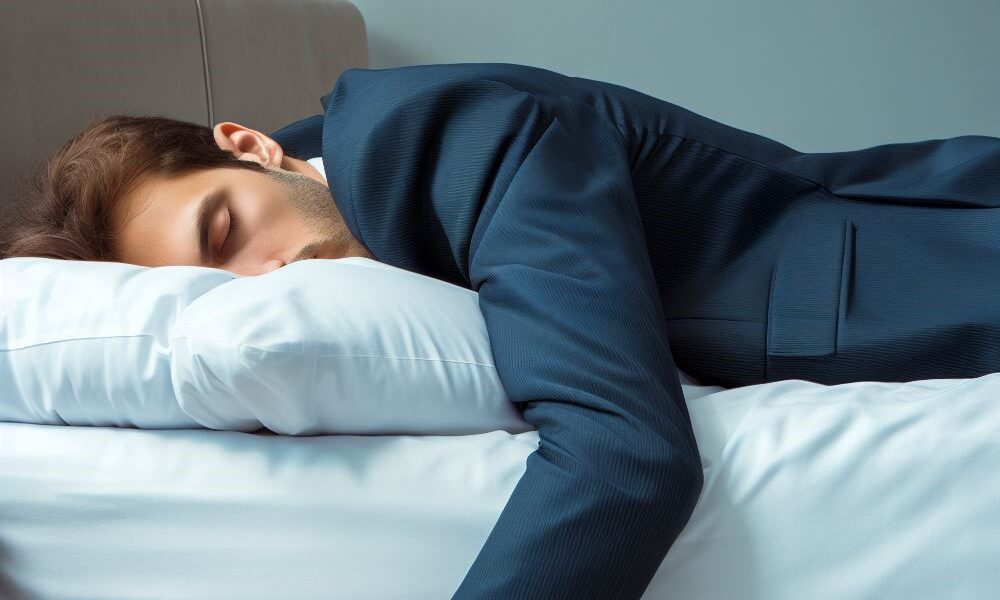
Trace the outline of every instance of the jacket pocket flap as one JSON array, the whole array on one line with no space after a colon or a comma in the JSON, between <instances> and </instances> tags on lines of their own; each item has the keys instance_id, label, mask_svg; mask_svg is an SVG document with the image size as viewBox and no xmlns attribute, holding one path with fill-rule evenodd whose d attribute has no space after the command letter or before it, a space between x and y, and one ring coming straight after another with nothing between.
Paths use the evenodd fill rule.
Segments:
<instances>
[{"instance_id":1,"label":"jacket pocket flap","mask_svg":"<svg viewBox=\"0 0 1000 600\"><path fill-rule=\"evenodd\" d=\"M768 307L767 355L818 356L834 354L836 350L837 334L843 299L841 293L849 288L853 255L854 223L846 220L834 226L828 222L810 223L796 229L785 238L773 272Z\"/></svg>"}]
</instances>

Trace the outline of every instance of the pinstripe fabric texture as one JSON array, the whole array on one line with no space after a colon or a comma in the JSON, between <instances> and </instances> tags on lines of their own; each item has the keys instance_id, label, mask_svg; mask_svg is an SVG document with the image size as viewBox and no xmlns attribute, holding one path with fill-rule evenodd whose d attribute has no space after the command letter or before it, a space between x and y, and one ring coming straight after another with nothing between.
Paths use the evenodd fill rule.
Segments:
<instances>
[{"instance_id":1,"label":"pinstripe fabric texture","mask_svg":"<svg viewBox=\"0 0 1000 600\"><path fill-rule=\"evenodd\" d=\"M1000 165L1000 139L976 136L881 146L850 152L805 154L763 137L709 120L681 107L619 86L509 63L465 63L345 71L323 101L325 112L272 134L290 155L308 159L321 152L332 194L351 231L380 261L477 290L500 378L510 398L539 432L540 444L454 599L639 599L694 508L702 483L700 461L676 371L678 366L704 383L738 386L796 377L825 383L975 376L1000 369L1000 210Z\"/></svg>"}]
</instances>

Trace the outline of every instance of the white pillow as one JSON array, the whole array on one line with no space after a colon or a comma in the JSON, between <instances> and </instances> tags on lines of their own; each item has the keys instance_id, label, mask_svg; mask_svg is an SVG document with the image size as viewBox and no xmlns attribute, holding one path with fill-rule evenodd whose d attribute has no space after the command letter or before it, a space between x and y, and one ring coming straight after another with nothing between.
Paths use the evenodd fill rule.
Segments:
<instances>
[{"instance_id":1,"label":"white pillow","mask_svg":"<svg viewBox=\"0 0 1000 600\"><path fill-rule=\"evenodd\" d=\"M208 428L250 430L264 426L279 434L351 433L356 434L470 434L502 429L515 433L533 430L508 399L495 369L485 323L478 305L477 292L366 258L301 260L259 277L242 277L209 291L186 307L172 331L174 389L182 409Z\"/></svg>"},{"instance_id":2,"label":"white pillow","mask_svg":"<svg viewBox=\"0 0 1000 600\"><path fill-rule=\"evenodd\" d=\"M21 257L0 260L0 420L43 424L106 425L158 428L199 427L198 423L182 411L173 392L170 372L171 352L168 335L181 311L203 293L233 279L236 275L217 269L182 267L147 268L122 263L66 261L47 258Z\"/></svg>"},{"instance_id":3,"label":"white pillow","mask_svg":"<svg viewBox=\"0 0 1000 600\"><path fill-rule=\"evenodd\" d=\"M0 261L0 297L4 311L0 329L0 420L35 423L173 428L203 427L247 431L264 427L283 434L467 434L502 429L517 433L533 429L507 398L496 372L476 292L365 258L303 260L258 277L238 277L224 270L185 266L149 268L120 263L64 261L45 258L11 258Z\"/></svg>"}]
</instances>

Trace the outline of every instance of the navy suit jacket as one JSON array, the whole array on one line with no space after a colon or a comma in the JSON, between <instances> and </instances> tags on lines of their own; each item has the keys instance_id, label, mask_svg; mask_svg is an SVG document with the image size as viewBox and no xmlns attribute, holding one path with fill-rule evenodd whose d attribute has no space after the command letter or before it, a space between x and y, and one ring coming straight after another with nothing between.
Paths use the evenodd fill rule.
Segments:
<instances>
[{"instance_id":1,"label":"navy suit jacket","mask_svg":"<svg viewBox=\"0 0 1000 600\"><path fill-rule=\"evenodd\" d=\"M289 155L305 159L322 155L331 193L350 230L380 261L477 290L500 380L525 419L538 429L540 444L455 597L472 599L555 598L639 599L691 514L703 483L700 460L676 369L680 367L701 382L732 387L796 377L824 383L973 376L1000 366L1000 346L982 333L999 320L996 297L968 302L963 295L996 291L996 283L969 284L969 275L1000 277L999 267L969 269L968 252L991 252L997 265L1000 218L971 208L1000 207L1000 139L977 136L888 145L850 152L802 153L767 138L718 123L665 101L620 86L513 64L467 63L344 71L322 103L326 111L271 134Z\"/></svg>"}]
</instances>

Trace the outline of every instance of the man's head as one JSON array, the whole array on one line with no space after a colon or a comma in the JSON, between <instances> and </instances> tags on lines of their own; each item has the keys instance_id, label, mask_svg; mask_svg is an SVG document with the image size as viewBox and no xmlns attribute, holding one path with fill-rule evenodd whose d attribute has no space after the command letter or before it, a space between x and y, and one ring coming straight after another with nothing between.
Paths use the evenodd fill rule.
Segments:
<instances>
[{"instance_id":1,"label":"man's head","mask_svg":"<svg viewBox=\"0 0 1000 600\"><path fill-rule=\"evenodd\" d=\"M375 258L348 230L321 174L307 162L284 155L280 146L265 134L232 122L221 122L213 128L160 117L111 116L94 122L56 151L36 177L31 193L17 200L0 249L0 256L43 256L73 260L117 261L145 266L196 265L224 269L240 275L259 275L299 259L356 256Z\"/></svg>"}]
</instances>

